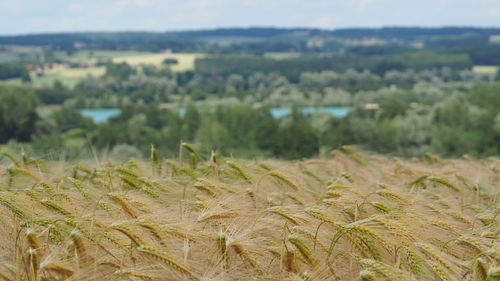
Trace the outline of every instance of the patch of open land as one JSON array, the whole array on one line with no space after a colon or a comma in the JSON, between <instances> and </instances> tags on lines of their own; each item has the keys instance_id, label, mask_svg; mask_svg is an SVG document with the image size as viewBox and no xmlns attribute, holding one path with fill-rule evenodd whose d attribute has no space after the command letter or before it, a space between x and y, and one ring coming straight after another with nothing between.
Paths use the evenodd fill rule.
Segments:
<instances>
[{"instance_id":1,"label":"patch of open land","mask_svg":"<svg viewBox=\"0 0 500 281\"><path fill-rule=\"evenodd\" d=\"M118 56L111 59L116 63L125 62L128 64L136 66L139 65L144 64L161 65L165 59L175 59L179 63L171 65L172 71L176 72L180 72L185 71L194 70L195 66L195 60L203 56L200 54L180 53L162 54L146 53L144 54L140 54L128 56Z\"/></svg>"},{"instance_id":2,"label":"patch of open land","mask_svg":"<svg viewBox=\"0 0 500 281\"><path fill-rule=\"evenodd\" d=\"M475 65L472 70L476 73L486 75L495 75L498 71L498 67L494 66L487 66Z\"/></svg>"}]
</instances>

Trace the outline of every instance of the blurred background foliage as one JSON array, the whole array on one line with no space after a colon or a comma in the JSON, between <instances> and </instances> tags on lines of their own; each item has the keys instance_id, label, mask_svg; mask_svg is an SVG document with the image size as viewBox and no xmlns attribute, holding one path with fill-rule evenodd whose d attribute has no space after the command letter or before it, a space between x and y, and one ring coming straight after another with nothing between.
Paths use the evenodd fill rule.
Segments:
<instances>
[{"instance_id":1,"label":"blurred background foliage","mask_svg":"<svg viewBox=\"0 0 500 281\"><path fill-rule=\"evenodd\" d=\"M456 157L466 154L477 157L495 156L500 154L500 44L494 40L500 29L474 28L395 28L338 30L253 28L210 30L174 33L52 34L0 37L0 145L5 149L23 148L45 158L81 158L103 155L118 158L128 154L137 158L147 154L152 143L164 157L176 157L181 141L192 143L207 156L213 148L225 154L240 157L274 157L292 159L322 155L345 144L353 144L374 152L410 157L432 153L447 157ZM117 109L119 114L99 124L81 114L82 109ZM321 107L345 107L347 116L334 116L328 112L313 110ZM287 113L278 116L274 114L276 110Z\"/></svg>"}]
</instances>

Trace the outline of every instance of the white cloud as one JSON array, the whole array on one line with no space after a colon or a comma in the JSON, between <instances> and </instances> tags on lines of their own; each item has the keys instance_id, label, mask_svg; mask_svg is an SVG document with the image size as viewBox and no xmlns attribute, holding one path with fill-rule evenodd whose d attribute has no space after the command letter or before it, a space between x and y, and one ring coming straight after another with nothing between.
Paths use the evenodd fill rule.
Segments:
<instances>
[{"instance_id":1,"label":"white cloud","mask_svg":"<svg viewBox=\"0 0 500 281\"><path fill-rule=\"evenodd\" d=\"M127 6L132 5L144 7L145 6L149 6L153 4L154 4L154 0L117 0L117 2L116 3L121 6Z\"/></svg>"},{"instance_id":2,"label":"white cloud","mask_svg":"<svg viewBox=\"0 0 500 281\"><path fill-rule=\"evenodd\" d=\"M72 11L78 12L84 10L84 5L80 3L73 3L69 6L69 10Z\"/></svg>"},{"instance_id":3,"label":"white cloud","mask_svg":"<svg viewBox=\"0 0 500 281\"><path fill-rule=\"evenodd\" d=\"M243 0L242 3L243 1L243 6L248 7L254 6L256 3L256 1L254 0Z\"/></svg>"},{"instance_id":4,"label":"white cloud","mask_svg":"<svg viewBox=\"0 0 500 281\"><path fill-rule=\"evenodd\" d=\"M357 0L359 6L364 7L370 6L371 5L377 1L378 0Z\"/></svg>"},{"instance_id":5,"label":"white cloud","mask_svg":"<svg viewBox=\"0 0 500 281\"><path fill-rule=\"evenodd\" d=\"M14 1L0 1L0 8L5 9L18 9L22 7L22 5L21 1L17 0L12 0Z\"/></svg>"},{"instance_id":6,"label":"white cloud","mask_svg":"<svg viewBox=\"0 0 500 281\"><path fill-rule=\"evenodd\" d=\"M192 1L187 1L185 6L189 9L202 9L200 10L212 9L215 7L223 7L228 5L228 1L224 0L196 0Z\"/></svg>"},{"instance_id":7,"label":"white cloud","mask_svg":"<svg viewBox=\"0 0 500 281\"><path fill-rule=\"evenodd\" d=\"M218 13L214 11L208 10L204 10L198 9L200 10L194 10L189 13L175 15L169 18L172 22L185 24L186 23L209 23L213 21L218 18Z\"/></svg>"},{"instance_id":8,"label":"white cloud","mask_svg":"<svg viewBox=\"0 0 500 281\"><path fill-rule=\"evenodd\" d=\"M500 17L500 8L493 8L490 13L491 13L492 16Z\"/></svg>"},{"instance_id":9,"label":"white cloud","mask_svg":"<svg viewBox=\"0 0 500 281\"><path fill-rule=\"evenodd\" d=\"M278 5L284 5L289 4L287 5L293 4L294 0L243 0L243 6L246 7L257 7L255 6L264 7L272 7Z\"/></svg>"},{"instance_id":10,"label":"white cloud","mask_svg":"<svg viewBox=\"0 0 500 281\"><path fill-rule=\"evenodd\" d=\"M321 16L317 18L312 22L311 23L310 27L315 27L323 29L332 29L334 26L334 21L332 17L330 16Z\"/></svg>"}]
</instances>

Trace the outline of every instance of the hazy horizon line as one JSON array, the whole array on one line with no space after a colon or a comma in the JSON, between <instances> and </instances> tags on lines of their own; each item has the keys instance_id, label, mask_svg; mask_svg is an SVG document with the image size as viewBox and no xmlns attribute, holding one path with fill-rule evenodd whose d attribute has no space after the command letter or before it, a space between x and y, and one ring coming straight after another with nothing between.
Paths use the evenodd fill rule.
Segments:
<instances>
[{"instance_id":1,"label":"hazy horizon line","mask_svg":"<svg viewBox=\"0 0 500 281\"><path fill-rule=\"evenodd\" d=\"M40 31L21 33L0 33L0 37L9 37L24 36L39 35L62 34L76 34L99 33L150 33L154 34L191 32L204 31L225 30L248 29L267 29L290 30L304 29L305 30L316 30L329 32L339 30L373 29L408 28L433 29L456 28L490 29L500 29L500 26L472 25L394 25L370 26L350 26L331 28L324 28L308 26L259 26L229 26L213 27L193 29L169 29L165 30L123 29L109 30L101 29L91 30L45 31Z\"/></svg>"}]
</instances>

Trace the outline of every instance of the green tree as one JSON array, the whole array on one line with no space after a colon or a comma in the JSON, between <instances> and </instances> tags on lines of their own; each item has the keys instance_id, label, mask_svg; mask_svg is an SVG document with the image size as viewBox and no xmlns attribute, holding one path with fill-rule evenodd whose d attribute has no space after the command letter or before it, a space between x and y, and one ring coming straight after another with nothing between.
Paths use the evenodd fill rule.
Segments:
<instances>
[{"instance_id":1,"label":"green tree","mask_svg":"<svg viewBox=\"0 0 500 281\"><path fill-rule=\"evenodd\" d=\"M399 115L404 115L408 107L408 106L405 101L401 98L399 94L392 94L388 96L381 102L380 106L381 110L381 117L384 118L393 118Z\"/></svg>"},{"instance_id":2,"label":"green tree","mask_svg":"<svg viewBox=\"0 0 500 281\"><path fill-rule=\"evenodd\" d=\"M319 140L313 127L309 123L303 115L297 108L293 108L290 120L283 120L288 122L280 130L280 146L279 155L289 159L296 159L306 157L311 157L319 152Z\"/></svg>"},{"instance_id":3,"label":"green tree","mask_svg":"<svg viewBox=\"0 0 500 281\"><path fill-rule=\"evenodd\" d=\"M20 76L21 77L21 81L24 83L28 83L32 81L32 80L28 71L23 71Z\"/></svg>"},{"instance_id":4,"label":"green tree","mask_svg":"<svg viewBox=\"0 0 500 281\"><path fill-rule=\"evenodd\" d=\"M69 130L78 128L83 129L90 131L95 127L93 122L91 118L85 117L77 110L65 107L64 106L61 110L54 112L53 116L56 126L59 131L64 132Z\"/></svg>"},{"instance_id":5,"label":"green tree","mask_svg":"<svg viewBox=\"0 0 500 281\"><path fill-rule=\"evenodd\" d=\"M196 138L198 143L199 143L208 151L213 149L216 150L220 150L224 152L229 146L229 143L231 139L228 130L221 124L216 120L208 118L204 118L202 122Z\"/></svg>"},{"instance_id":6,"label":"green tree","mask_svg":"<svg viewBox=\"0 0 500 281\"><path fill-rule=\"evenodd\" d=\"M200 114L198 110L195 105L191 104L186 108L186 112L185 115L183 119L182 132L182 136L184 140L189 141L193 141L195 138L197 132L200 125Z\"/></svg>"},{"instance_id":7,"label":"green tree","mask_svg":"<svg viewBox=\"0 0 500 281\"><path fill-rule=\"evenodd\" d=\"M0 143L5 143L10 139L14 139L21 142L31 140L31 136L35 129L35 125L38 119L36 109L39 102L37 98L32 91L26 88L22 88L0 87Z\"/></svg>"},{"instance_id":8,"label":"green tree","mask_svg":"<svg viewBox=\"0 0 500 281\"><path fill-rule=\"evenodd\" d=\"M178 60L174 58L167 58L163 60L163 64L168 65L174 65L178 64Z\"/></svg>"},{"instance_id":9,"label":"green tree","mask_svg":"<svg viewBox=\"0 0 500 281\"><path fill-rule=\"evenodd\" d=\"M120 80L126 80L132 75L136 73L136 72L131 66L124 62L123 63L113 64L115 63L110 63L106 64L106 75L109 76L116 78Z\"/></svg>"},{"instance_id":10,"label":"green tree","mask_svg":"<svg viewBox=\"0 0 500 281\"><path fill-rule=\"evenodd\" d=\"M271 152L272 154L277 156L280 152L280 140L279 125L278 121L273 118L268 110L265 110L255 125L256 132L255 130L254 140L257 147L262 150Z\"/></svg>"}]
</instances>

